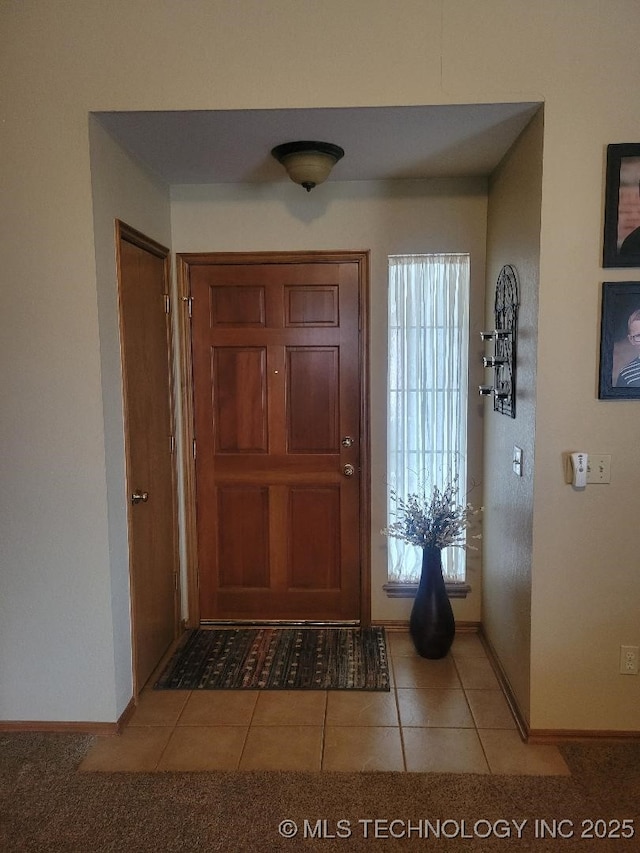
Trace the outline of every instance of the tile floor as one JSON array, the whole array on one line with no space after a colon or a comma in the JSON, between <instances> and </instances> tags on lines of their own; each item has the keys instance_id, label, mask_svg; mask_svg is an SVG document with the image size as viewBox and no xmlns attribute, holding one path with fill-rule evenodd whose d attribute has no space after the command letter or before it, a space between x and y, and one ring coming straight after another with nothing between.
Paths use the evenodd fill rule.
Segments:
<instances>
[{"instance_id":1,"label":"tile floor","mask_svg":"<svg viewBox=\"0 0 640 853\"><path fill-rule=\"evenodd\" d=\"M80 771L190 771L223 770L385 771L568 775L569 770L556 746L523 744L482 644L476 634L458 634L449 657L439 661L427 661L416 655L407 632L387 632L392 686L390 692L322 691L159 691L145 689L129 724L121 735L97 738L81 765Z\"/></svg>"}]
</instances>

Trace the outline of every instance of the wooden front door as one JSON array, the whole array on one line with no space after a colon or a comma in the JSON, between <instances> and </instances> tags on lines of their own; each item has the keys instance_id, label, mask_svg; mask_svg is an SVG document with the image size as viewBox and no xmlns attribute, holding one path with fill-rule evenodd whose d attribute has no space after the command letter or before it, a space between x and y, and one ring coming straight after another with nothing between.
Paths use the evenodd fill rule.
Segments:
<instances>
[{"instance_id":1,"label":"wooden front door","mask_svg":"<svg viewBox=\"0 0 640 853\"><path fill-rule=\"evenodd\" d=\"M177 530L171 372L171 332L167 298L169 282L168 250L121 223L117 223L119 299L126 427L126 446L133 658L135 696L139 692L177 635L178 586Z\"/></svg>"},{"instance_id":2,"label":"wooden front door","mask_svg":"<svg viewBox=\"0 0 640 853\"><path fill-rule=\"evenodd\" d=\"M210 261L188 266L191 292L200 620L358 621L361 616L361 500L362 373L359 323L361 316L361 264L356 260L326 262L288 256L288 261L210 256Z\"/></svg>"}]
</instances>

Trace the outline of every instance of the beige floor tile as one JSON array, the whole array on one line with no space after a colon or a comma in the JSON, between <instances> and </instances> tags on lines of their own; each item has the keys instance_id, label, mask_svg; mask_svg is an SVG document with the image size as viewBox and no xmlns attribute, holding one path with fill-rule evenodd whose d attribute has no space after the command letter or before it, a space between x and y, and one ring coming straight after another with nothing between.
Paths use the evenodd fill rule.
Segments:
<instances>
[{"instance_id":1,"label":"beige floor tile","mask_svg":"<svg viewBox=\"0 0 640 853\"><path fill-rule=\"evenodd\" d=\"M458 657L455 662L462 684L465 689L500 689L499 683L488 659L484 659L477 657Z\"/></svg>"},{"instance_id":2,"label":"beige floor tile","mask_svg":"<svg viewBox=\"0 0 640 853\"><path fill-rule=\"evenodd\" d=\"M370 771L400 771L404 770L400 733L398 727L381 727L327 726L325 732L324 752L322 766L322 770L351 772Z\"/></svg>"},{"instance_id":3,"label":"beige floor tile","mask_svg":"<svg viewBox=\"0 0 640 853\"><path fill-rule=\"evenodd\" d=\"M389 692L355 691L332 691L328 692L326 721L327 725L364 726L398 726L398 718L395 691Z\"/></svg>"},{"instance_id":4,"label":"beige floor tile","mask_svg":"<svg viewBox=\"0 0 640 853\"><path fill-rule=\"evenodd\" d=\"M556 746L548 745L537 745L524 743L516 731L507 731L482 729L478 732L492 773L497 774L536 775L570 775L570 771Z\"/></svg>"},{"instance_id":5,"label":"beige floor tile","mask_svg":"<svg viewBox=\"0 0 640 853\"><path fill-rule=\"evenodd\" d=\"M407 657L398 657L393 660L396 688L424 688L428 687L449 688L457 688L461 686L453 659L449 656L440 660L429 660L416 656L415 658Z\"/></svg>"},{"instance_id":6,"label":"beige floor tile","mask_svg":"<svg viewBox=\"0 0 640 853\"><path fill-rule=\"evenodd\" d=\"M248 690L215 690L213 691L196 691L192 692L186 704L178 721L178 726L246 726L250 724L258 696L258 691Z\"/></svg>"},{"instance_id":7,"label":"beige floor tile","mask_svg":"<svg viewBox=\"0 0 640 853\"><path fill-rule=\"evenodd\" d=\"M460 633L455 636L451 651L454 658L463 657L474 657L487 658L487 653L477 633Z\"/></svg>"},{"instance_id":8,"label":"beige floor tile","mask_svg":"<svg viewBox=\"0 0 640 853\"><path fill-rule=\"evenodd\" d=\"M463 689L421 688L417 689L400 687L397 691L401 725L409 727L431 727L474 728L474 723Z\"/></svg>"},{"instance_id":9,"label":"beige floor tile","mask_svg":"<svg viewBox=\"0 0 640 853\"><path fill-rule=\"evenodd\" d=\"M239 770L287 770L320 771L322 752L323 730L321 726L269 726L252 726L248 733L240 763Z\"/></svg>"},{"instance_id":10,"label":"beige floor tile","mask_svg":"<svg viewBox=\"0 0 640 853\"><path fill-rule=\"evenodd\" d=\"M154 771L166 746L173 729L169 727L152 726L144 727L128 727L121 735L98 738L79 767L79 771L99 771L114 772L118 771L139 772Z\"/></svg>"},{"instance_id":11,"label":"beige floor tile","mask_svg":"<svg viewBox=\"0 0 640 853\"><path fill-rule=\"evenodd\" d=\"M403 734L407 771L416 772L489 773L489 768L477 733L474 729L428 728L403 728Z\"/></svg>"},{"instance_id":12,"label":"beige floor tile","mask_svg":"<svg viewBox=\"0 0 640 853\"><path fill-rule=\"evenodd\" d=\"M570 772L556 747L522 744L509 707L477 634L458 634L448 657L435 661L421 658L415 650L408 631L388 632L388 644L391 691L158 691L146 687L126 731L121 736L98 738L79 769L83 771L149 772L154 770L189 771L261 770L394 771L566 775Z\"/></svg>"},{"instance_id":13,"label":"beige floor tile","mask_svg":"<svg viewBox=\"0 0 640 853\"><path fill-rule=\"evenodd\" d=\"M278 690L274 691L260 691L257 700L252 720L252 726L286 725L299 725L320 726L324 724L327 696L326 691L306 690Z\"/></svg>"},{"instance_id":14,"label":"beige floor tile","mask_svg":"<svg viewBox=\"0 0 640 853\"><path fill-rule=\"evenodd\" d=\"M154 725L165 726L173 726L178 719L190 695L190 691L162 691L150 689L141 691L138 703L128 724L130 726L150 726Z\"/></svg>"},{"instance_id":15,"label":"beige floor tile","mask_svg":"<svg viewBox=\"0 0 640 853\"><path fill-rule=\"evenodd\" d=\"M189 726L175 729L158 764L157 770L182 771L234 770L238 768L248 729L238 725L232 725L203 727Z\"/></svg>"},{"instance_id":16,"label":"beige floor tile","mask_svg":"<svg viewBox=\"0 0 640 853\"><path fill-rule=\"evenodd\" d=\"M408 631L391 632L387 632L387 636L389 653L391 657L418 657L410 635Z\"/></svg>"},{"instance_id":17,"label":"beige floor tile","mask_svg":"<svg viewBox=\"0 0 640 853\"><path fill-rule=\"evenodd\" d=\"M466 690L466 695L476 726L480 729L516 729L516 724L507 702L501 690L486 690Z\"/></svg>"}]
</instances>

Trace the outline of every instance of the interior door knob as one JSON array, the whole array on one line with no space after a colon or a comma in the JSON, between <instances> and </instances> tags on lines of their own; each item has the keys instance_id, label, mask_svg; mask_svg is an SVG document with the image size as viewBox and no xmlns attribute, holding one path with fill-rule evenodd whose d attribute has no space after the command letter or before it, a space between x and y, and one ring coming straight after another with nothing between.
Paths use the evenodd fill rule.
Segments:
<instances>
[{"instance_id":1,"label":"interior door knob","mask_svg":"<svg viewBox=\"0 0 640 853\"><path fill-rule=\"evenodd\" d=\"M142 492L138 490L131 495L131 503L135 505L141 502L148 502L149 495L147 491Z\"/></svg>"},{"instance_id":2,"label":"interior door knob","mask_svg":"<svg viewBox=\"0 0 640 853\"><path fill-rule=\"evenodd\" d=\"M355 474L355 470L354 466L349 463L348 463L343 466L343 472L346 477L351 477Z\"/></svg>"}]
</instances>

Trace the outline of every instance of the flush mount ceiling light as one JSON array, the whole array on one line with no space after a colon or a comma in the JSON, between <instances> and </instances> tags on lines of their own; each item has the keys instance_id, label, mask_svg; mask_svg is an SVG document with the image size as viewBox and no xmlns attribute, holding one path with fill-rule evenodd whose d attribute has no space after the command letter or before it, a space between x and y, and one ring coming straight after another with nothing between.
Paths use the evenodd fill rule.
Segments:
<instances>
[{"instance_id":1,"label":"flush mount ceiling light","mask_svg":"<svg viewBox=\"0 0 640 853\"><path fill-rule=\"evenodd\" d=\"M284 167L292 181L301 185L309 192L312 188L326 180L336 162L344 156L344 150L340 147L330 143L314 141L298 141L281 144L272 149L271 153Z\"/></svg>"}]
</instances>

